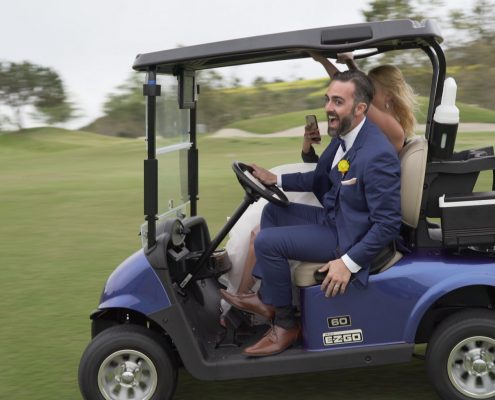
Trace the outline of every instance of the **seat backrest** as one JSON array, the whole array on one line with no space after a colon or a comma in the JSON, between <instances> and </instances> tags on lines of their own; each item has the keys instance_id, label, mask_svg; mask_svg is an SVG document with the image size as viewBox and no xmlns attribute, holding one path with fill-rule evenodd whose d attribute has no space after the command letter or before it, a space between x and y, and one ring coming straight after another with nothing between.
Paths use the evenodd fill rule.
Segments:
<instances>
[{"instance_id":1,"label":"seat backrest","mask_svg":"<svg viewBox=\"0 0 495 400\"><path fill-rule=\"evenodd\" d=\"M428 144L426 139L421 136L415 136L409 139L401 151L399 157L401 164L401 200L402 222L409 227L416 228L418 224L419 219L425 174L428 149Z\"/></svg>"}]
</instances>

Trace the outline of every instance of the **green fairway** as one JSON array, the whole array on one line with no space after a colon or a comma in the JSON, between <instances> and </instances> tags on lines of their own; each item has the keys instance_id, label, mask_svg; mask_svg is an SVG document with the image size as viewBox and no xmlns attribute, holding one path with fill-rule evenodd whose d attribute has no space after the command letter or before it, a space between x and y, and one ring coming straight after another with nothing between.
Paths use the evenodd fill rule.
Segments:
<instances>
[{"instance_id":1,"label":"green fairway","mask_svg":"<svg viewBox=\"0 0 495 400\"><path fill-rule=\"evenodd\" d=\"M77 383L77 368L81 354L90 339L89 313L96 308L105 280L118 264L140 247L139 228L143 220L142 166L145 155L144 140L114 138L86 133L45 128L0 135L0 190L1 206L0 271L1 315L0 342L3 358L0 367L0 398L29 400L80 399ZM379 368L227 382L199 382L182 372L176 398L235 399L261 398L277 395L278 389L286 390L285 398L337 399L436 399L424 375L422 362L416 361L410 365L383 367ZM301 138L216 139L204 136L199 140L200 158L200 189L199 214L206 216L213 236L241 201L243 193L231 169L232 160L252 162L268 167L289 162L299 162ZM495 133L459 133L458 149L493 145ZM482 173L477 190L490 190L491 173ZM326 137L317 152L329 141Z\"/></svg>"}]
</instances>

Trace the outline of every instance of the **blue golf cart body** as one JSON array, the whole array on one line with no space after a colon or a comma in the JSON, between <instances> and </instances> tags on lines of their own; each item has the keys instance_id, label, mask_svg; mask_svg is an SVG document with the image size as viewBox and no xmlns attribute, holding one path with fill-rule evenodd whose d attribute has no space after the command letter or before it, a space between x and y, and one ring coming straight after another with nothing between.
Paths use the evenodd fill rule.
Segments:
<instances>
[{"instance_id":1,"label":"blue golf cart body","mask_svg":"<svg viewBox=\"0 0 495 400\"><path fill-rule=\"evenodd\" d=\"M493 147L453 152L457 128L436 123L433 118L435 110L441 103L446 66L440 31L433 21L397 20L313 29L212 43L138 55L133 68L147 74L142 90L147 100L147 157L144 162L144 212L146 221L142 228L143 247L123 262L107 280L97 308L91 315L92 339L81 360L79 375L81 391L85 399L159 399L173 397L179 364L200 380L217 380L297 373L408 362L412 358L415 344L428 344L426 359L428 374L442 399L495 399L495 217L495 191L476 193L473 189L480 172L495 170ZM375 266L365 288L356 281L350 284L345 294L330 298L324 296L313 268L306 283L297 283L303 340L277 356L253 359L242 355L242 349L260 339L267 327L246 326L245 314L232 310L226 327L219 324L220 312L219 277L229 269L228 255L218 247L249 205L261 197L254 187L241 182L247 194L221 231L211 240L206 219L197 215L198 185L197 108L201 106L194 74L199 70L256 63L308 58L308 51L317 51L332 59L342 52L361 51L361 58L392 51L419 49L427 55L432 65L430 94L425 134L416 142L422 167L411 191L418 194L412 222L405 221L401 230L402 248L393 247ZM167 198L168 212L162 212L159 186L168 186L160 168L161 155L176 154L176 166L188 172L180 180L182 201L178 207ZM157 129L182 125L180 139L174 143L157 140ZM175 100L176 111L167 113L175 122L168 126L159 112L161 97Z\"/></svg>"}]
</instances>

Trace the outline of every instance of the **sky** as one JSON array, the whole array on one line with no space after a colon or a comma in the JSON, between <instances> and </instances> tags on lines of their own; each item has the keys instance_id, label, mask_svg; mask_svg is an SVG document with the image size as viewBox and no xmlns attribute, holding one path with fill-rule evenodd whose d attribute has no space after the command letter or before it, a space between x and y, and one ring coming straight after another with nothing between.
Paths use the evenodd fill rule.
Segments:
<instances>
[{"instance_id":1,"label":"sky","mask_svg":"<svg viewBox=\"0 0 495 400\"><path fill-rule=\"evenodd\" d=\"M76 128L88 123L102 115L101 108L107 96L111 93L133 73L132 66L136 54L175 48L179 45L184 46L279 32L363 22L362 10L368 8L369 0L306 0L300 1L278 0L186 0L182 1L158 0L0 0L1 9L0 20L0 60L13 62L28 61L54 69L62 77L71 98L77 106L82 117L70 123L70 127ZM280 78L285 79L325 77L322 67L310 59L293 62L265 64L250 68L238 67L223 72L226 77L239 77L244 84L251 83L254 78L261 75L267 79Z\"/></svg>"}]
</instances>

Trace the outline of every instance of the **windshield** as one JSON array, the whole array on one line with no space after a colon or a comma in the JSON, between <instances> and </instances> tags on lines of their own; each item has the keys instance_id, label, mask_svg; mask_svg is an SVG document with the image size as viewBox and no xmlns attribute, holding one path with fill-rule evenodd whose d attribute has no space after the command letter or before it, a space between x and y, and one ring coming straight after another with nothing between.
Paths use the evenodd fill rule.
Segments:
<instances>
[{"instance_id":1,"label":"windshield","mask_svg":"<svg viewBox=\"0 0 495 400\"><path fill-rule=\"evenodd\" d=\"M191 146L189 139L189 110L180 110L178 103L178 85L176 77L169 75L157 75L157 84L161 86L161 95L156 97L156 158L158 162L158 215L159 221L169 218L183 217L189 215L188 174L188 151ZM142 224L141 229L143 244L147 237L147 224Z\"/></svg>"},{"instance_id":2,"label":"windshield","mask_svg":"<svg viewBox=\"0 0 495 400\"><path fill-rule=\"evenodd\" d=\"M187 182L188 173L187 152L191 145L189 141L189 110L180 110L178 104L178 97L177 78L169 75L157 75L157 83L162 87L161 96L157 97L156 120L156 128L157 146L156 157L158 161L158 206L159 216L179 207L183 207L189 202Z\"/></svg>"}]
</instances>

